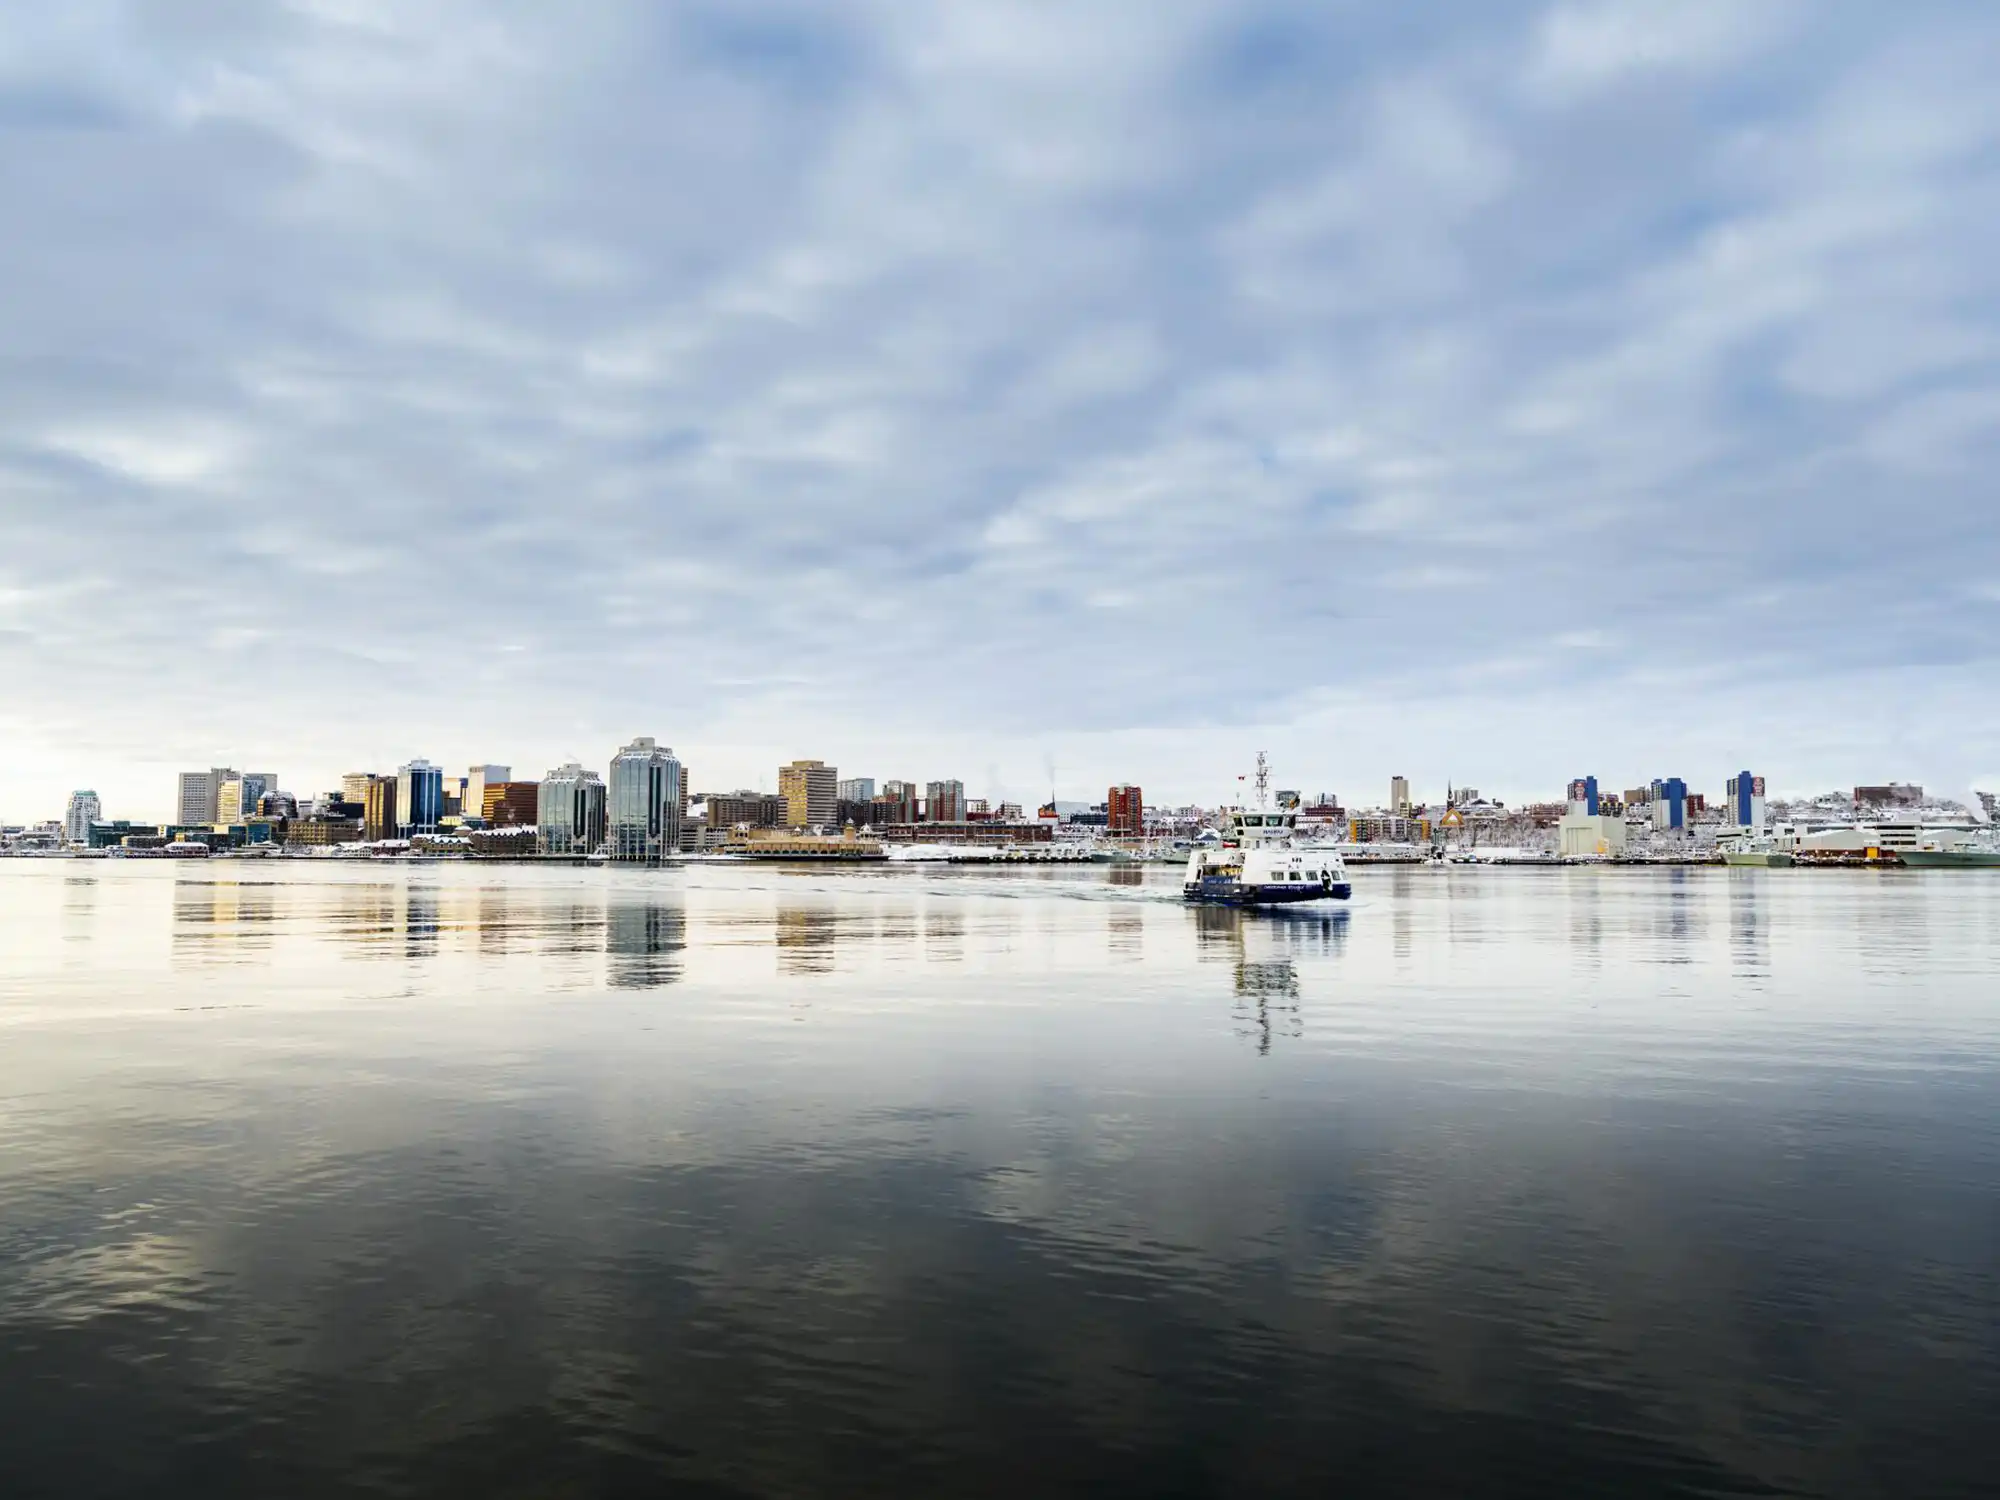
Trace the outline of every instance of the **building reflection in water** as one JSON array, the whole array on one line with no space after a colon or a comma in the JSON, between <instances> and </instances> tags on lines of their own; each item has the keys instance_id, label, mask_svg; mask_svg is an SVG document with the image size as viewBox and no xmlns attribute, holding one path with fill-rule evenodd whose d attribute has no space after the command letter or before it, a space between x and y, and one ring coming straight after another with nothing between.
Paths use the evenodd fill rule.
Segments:
<instances>
[{"instance_id":1,"label":"building reflection in water","mask_svg":"<svg viewBox=\"0 0 2000 1500\"><path fill-rule=\"evenodd\" d=\"M1760 980L1769 979L1770 967L1766 921L1760 909L1761 872L1753 869L1737 869L1727 872L1729 909L1731 967L1732 977Z\"/></svg>"},{"instance_id":2,"label":"building reflection in water","mask_svg":"<svg viewBox=\"0 0 2000 1500\"><path fill-rule=\"evenodd\" d=\"M235 962L270 951L276 919L276 891L271 883L182 877L175 882L173 894L173 947L176 958L199 962Z\"/></svg>"},{"instance_id":3,"label":"building reflection in water","mask_svg":"<svg viewBox=\"0 0 2000 1500\"><path fill-rule=\"evenodd\" d=\"M412 884L407 891L403 937L403 952L410 958L432 957L437 953L440 928L440 893L434 885Z\"/></svg>"},{"instance_id":4,"label":"building reflection in water","mask_svg":"<svg viewBox=\"0 0 2000 1500\"><path fill-rule=\"evenodd\" d=\"M1108 884L1114 887L1142 887L1146 884L1147 872L1145 866L1138 864L1121 864L1109 866L1107 877Z\"/></svg>"},{"instance_id":5,"label":"building reflection in water","mask_svg":"<svg viewBox=\"0 0 2000 1500\"><path fill-rule=\"evenodd\" d=\"M775 939L780 973L815 974L833 972L838 920L835 912L828 907L780 904L776 913Z\"/></svg>"},{"instance_id":6,"label":"building reflection in water","mask_svg":"<svg viewBox=\"0 0 2000 1500\"><path fill-rule=\"evenodd\" d=\"M616 901L608 910L606 928L609 984L615 988L638 989L663 987L682 979L682 959L687 944L685 909L649 900Z\"/></svg>"},{"instance_id":7,"label":"building reflection in water","mask_svg":"<svg viewBox=\"0 0 2000 1500\"><path fill-rule=\"evenodd\" d=\"M1125 906L1112 909L1107 921L1108 947L1113 956L1129 961L1143 958L1144 911L1136 906Z\"/></svg>"},{"instance_id":8,"label":"building reflection in water","mask_svg":"<svg viewBox=\"0 0 2000 1500\"><path fill-rule=\"evenodd\" d=\"M924 914L925 956L928 961L950 963L963 961L966 926L963 910L955 905L930 907Z\"/></svg>"}]
</instances>

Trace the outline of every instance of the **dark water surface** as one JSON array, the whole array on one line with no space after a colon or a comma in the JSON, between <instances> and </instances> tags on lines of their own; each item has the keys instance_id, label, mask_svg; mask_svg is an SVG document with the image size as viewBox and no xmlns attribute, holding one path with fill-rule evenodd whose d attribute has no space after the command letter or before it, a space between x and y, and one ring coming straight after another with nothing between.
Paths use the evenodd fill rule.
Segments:
<instances>
[{"instance_id":1,"label":"dark water surface","mask_svg":"<svg viewBox=\"0 0 2000 1500\"><path fill-rule=\"evenodd\" d=\"M1174 870L631 873L232 862L196 866L0 860L0 1495L993 1495L1657 1494L1964 1495L2000 1493L2000 880L1981 873L1360 871L1351 912L1263 917L1182 908Z\"/></svg>"}]
</instances>

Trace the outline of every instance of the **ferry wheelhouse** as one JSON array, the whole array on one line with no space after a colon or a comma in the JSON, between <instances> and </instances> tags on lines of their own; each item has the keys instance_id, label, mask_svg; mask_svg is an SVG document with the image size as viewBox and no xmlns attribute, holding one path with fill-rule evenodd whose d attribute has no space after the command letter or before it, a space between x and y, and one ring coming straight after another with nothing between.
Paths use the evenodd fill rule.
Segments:
<instances>
[{"instance_id":1,"label":"ferry wheelhouse","mask_svg":"<svg viewBox=\"0 0 2000 1500\"><path fill-rule=\"evenodd\" d=\"M1219 845L1194 849L1186 869L1183 889L1186 900L1253 906L1349 899L1352 889L1340 855L1332 849L1300 847L1296 837L1296 809L1229 809L1225 814Z\"/></svg>"}]
</instances>

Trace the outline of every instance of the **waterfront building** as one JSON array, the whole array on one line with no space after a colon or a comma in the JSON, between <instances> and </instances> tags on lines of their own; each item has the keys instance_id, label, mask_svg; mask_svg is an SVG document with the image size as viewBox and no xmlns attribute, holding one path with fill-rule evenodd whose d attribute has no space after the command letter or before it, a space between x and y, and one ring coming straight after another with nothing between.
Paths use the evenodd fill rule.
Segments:
<instances>
[{"instance_id":1,"label":"waterfront building","mask_svg":"<svg viewBox=\"0 0 2000 1500\"><path fill-rule=\"evenodd\" d=\"M77 790L72 793L67 805L63 822L63 837L66 843L81 845L89 843L91 825L102 820L102 810L100 798L94 790Z\"/></svg>"},{"instance_id":2,"label":"waterfront building","mask_svg":"<svg viewBox=\"0 0 2000 1500\"><path fill-rule=\"evenodd\" d=\"M1734 828L1756 832L1763 830L1765 819L1765 779L1743 770L1727 782L1725 796L1726 811L1729 824Z\"/></svg>"},{"instance_id":3,"label":"waterfront building","mask_svg":"<svg viewBox=\"0 0 2000 1500\"><path fill-rule=\"evenodd\" d=\"M1357 814L1348 820L1348 842L1359 843L1385 842L1390 843L1413 843L1421 841L1428 833L1421 821L1402 814L1389 813Z\"/></svg>"},{"instance_id":4,"label":"waterfront building","mask_svg":"<svg viewBox=\"0 0 2000 1500\"><path fill-rule=\"evenodd\" d=\"M668 852L679 851L682 815L682 767L670 748L660 747L652 737L639 737L619 751L611 762L607 790L609 857L616 861L658 861Z\"/></svg>"},{"instance_id":5,"label":"waterfront building","mask_svg":"<svg viewBox=\"0 0 2000 1500\"><path fill-rule=\"evenodd\" d=\"M890 780L884 784L881 793L871 801L871 816L869 821L878 827L894 824L913 823L917 821L919 796L916 784L903 780Z\"/></svg>"},{"instance_id":6,"label":"waterfront building","mask_svg":"<svg viewBox=\"0 0 2000 1500\"><path fill-rule=\"evenodd\" d=\"M399 830L402 837L436 833L443 816L443 781L441 769L420 758L399 768L396 778L396 797Z\"/></svg>"},{"instance_id":7,"label":"waterfront building","mask_svg":"<svg viewBox=\"0 0 2000 1500\"><path fill-rule=\"evenodd\" d=\"M214 823L219 826L232 826L243 823L256 814L263 796L277 790L277 777L272 773L233 773L225 776L218 782Z\"/></svg>"},{"instance_id":8,"label":"waterfront building","mask_svg":"<svg viewBox=\"0 0 2000 1500\"><path fill-rule=\"evenodd\" d=\"M1143 837L1145 829L1143 793L1139 785L1121 784L1109 788L1107 799L1107 832L1114 836Z\"/></svg>"},{"instance_id":9,"label":"waterfront building","mask_svg":"<svg viewBox=\"0 0 2000 1500\"><path fill-rule=\"evenodd\" d=\"M350 772L342 775L340 793L343 799L350 802L365 804L369 786L375 778L374 773L362 772Z\"/></svg>"},{"instance_id":10,"label":"waterfront building","mask_svg":"<svg viewBox=\"0 0 2000 1500\"><path fill-rule=\"evenodd\" d=\"M211 826L217 822L219 794L222 783L238 774L233 769L216 767L206 771L184 772L179 775L176 809L177 822L184 826Z\"/></svg>"},{"instance_id":11,"label":"waterfront building","mask_svg":"<svg viewBox=\"0 0 2000 1500\"><path fill-rule=\"evenodd\" d=\"M876 795L876 782L874 778L861 777L840 780L837 785L837 801L859 803L869 803Z\"/></svg>"},{"instance_id":12,"label":"waterfront building","mask_svg":"<svg viewBox=\"0 0 2000 1500\"><path fill-rule=\"evenodd\" d=\"M396 838L398 831L398 778L390 776L371 776L364 792L364 836L371 842Z\"/></svg>"},{"instance_id":13,"label":"waterfront building","mask_svg":"<svg viewBox=\"0 0 2000 1500\"><path fill-rule=\"evenodd\" d=\"M787 803L786 822L790 827L829 826L836 822L838 801L838 770L817 760L796 760L779 769L779 793Z\"/></svg>"},{"instance_id":14,"label":"waterfront building","mask_svg":"<svg viewBox=\"0 0 2000 1500\"><path fill-rule=\"evenodd\" d=\"M540 782L509 780L487 780L484 785L479 810L480 819L490 828L533 828L538 814Z\"/></svg>"},{"instance_id":15,"label":"waterfront building","mask_svg":"<svg viewBox=\"0 0 2000 1500\"><path fill-rule=\"evenodd\" d=\"M536 822L539 852L546 855L590 856L603 844L606 830L606 789L599 775L573 762L551 771L540 784Z\"/></svg>"},{"instance_id":16,"label":"waterfront building","mask_svg":"<svg viewBox=\"0 0 2000 1500\"><path fill-rule=\"evenodd\" d=\"M485 819L486 787L508 782L511 776L511 766L492 764L479 764L470 767L464 781L464 787L461 798L461 812L464 817Z\"/></svg>"},{"instance_id":17,"label":"waterfront building","mask_svg":"<svg viewBox=\"0 0 2000 1500\"><path fill-rule=\"evenodd\" d=\"M726 830L742 826L767 828L781 826L787 821L787 802L782 796L745 789L740 789L733 793L709 793L704 796L707 826L713 830Z\"/></svg>"},{"instance_id":18,"label":"waterfront building","mask_svg":"<svg viewBox=\"0 0 2000 1500\"><path fill-rule=\"evenodd\" d=\"M1408 779L1402 775L1392 776L1390 794L1389 811L1397 816L1407 818L1412 811L1413 807Z\"/></svg>"},{"instance_id":19,"label":"waterfront building","mask_svg":"<svg viewBox=\"0 0 2000 1500\"><path fill-rule=\"evenodd\" d=\"M1598 781L1595 776L1585 776L1574 780L1569 784L1567 801L1570 811L1585 816L1594 817L1599 816L1601 811Z\"/></svg>"},{"instance_id":20,"label":"waterfront building","mask_svg":"<svg viewBox=\"0 0 2000 1500\"><path fill-rule=\"evenodd\" d=\"M1559 846L1561 855L1566 858L1595 857L1615 857L1623 854L1627 846L1627 827L1622 817L1605 814L1595 815L1577 812L1573 809L1565 814L1559 824Z\"/></svg>"},{"instance_id":21,"label":"waterfront building","mask_svg":"<svg viewBox=\"0 0 2000 1500\"><path fill-rule=\"evenodd\" d=\"M928 782L925 794L925 821L933 823L960 823L965 821L964 792L963 783L955 779Z\"/></svg>"},{"instance_id":22,"label":"waterfront building","mask_svg":"<svg viewBox=\"0 0 2000 1500\"><path fill-rule=\"evenodd\" d=\"M327 847L357 842L364 836L365 826L362 818L324 808L308 816L294 820L288 826L286 840L288 846L307 847ZM344 809L354 806L343 798L335 806Z\"/></svg>"},{"instance_id":23,"label":"waterfront building","mask_svg":"<svg viewBox=\"0 0 2000 1500\"><path fill-rule=\"evenodd\" d=\"M1654 780L1649 790L1652 813L1652 823L1655 830L1683 832L1687 829L1688 795L1686 783L1680 777Z\"/></svg>"},{"instance_id":24,"label":"waterfront building","mask_svg":"<svg viewBox=\"0 0 2000 1500\"><path fill-rule=\"evenodd\" d=\"M995 816L998 821L1016 823L1024 822L1023 805L1017 802L1002 801L997 808Z\"/></svg>"}]
</instances>

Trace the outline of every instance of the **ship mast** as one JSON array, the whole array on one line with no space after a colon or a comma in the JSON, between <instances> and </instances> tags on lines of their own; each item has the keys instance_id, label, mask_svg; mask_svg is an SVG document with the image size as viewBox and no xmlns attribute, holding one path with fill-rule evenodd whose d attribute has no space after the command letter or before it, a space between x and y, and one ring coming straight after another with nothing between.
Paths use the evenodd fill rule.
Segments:
<instances>
[{"instance_id":1,"label":"ship mast","mask_svg":"<svg viewBox=\"0 0 2000 1500\"><path fill-rule=\"evenodd\" d=\"M1258 810L1264 810L1268 804L1268 795L1269 773L1266 753L1261 750L1256 755L1255 785Z\"/></svg>"}]
</instances>

